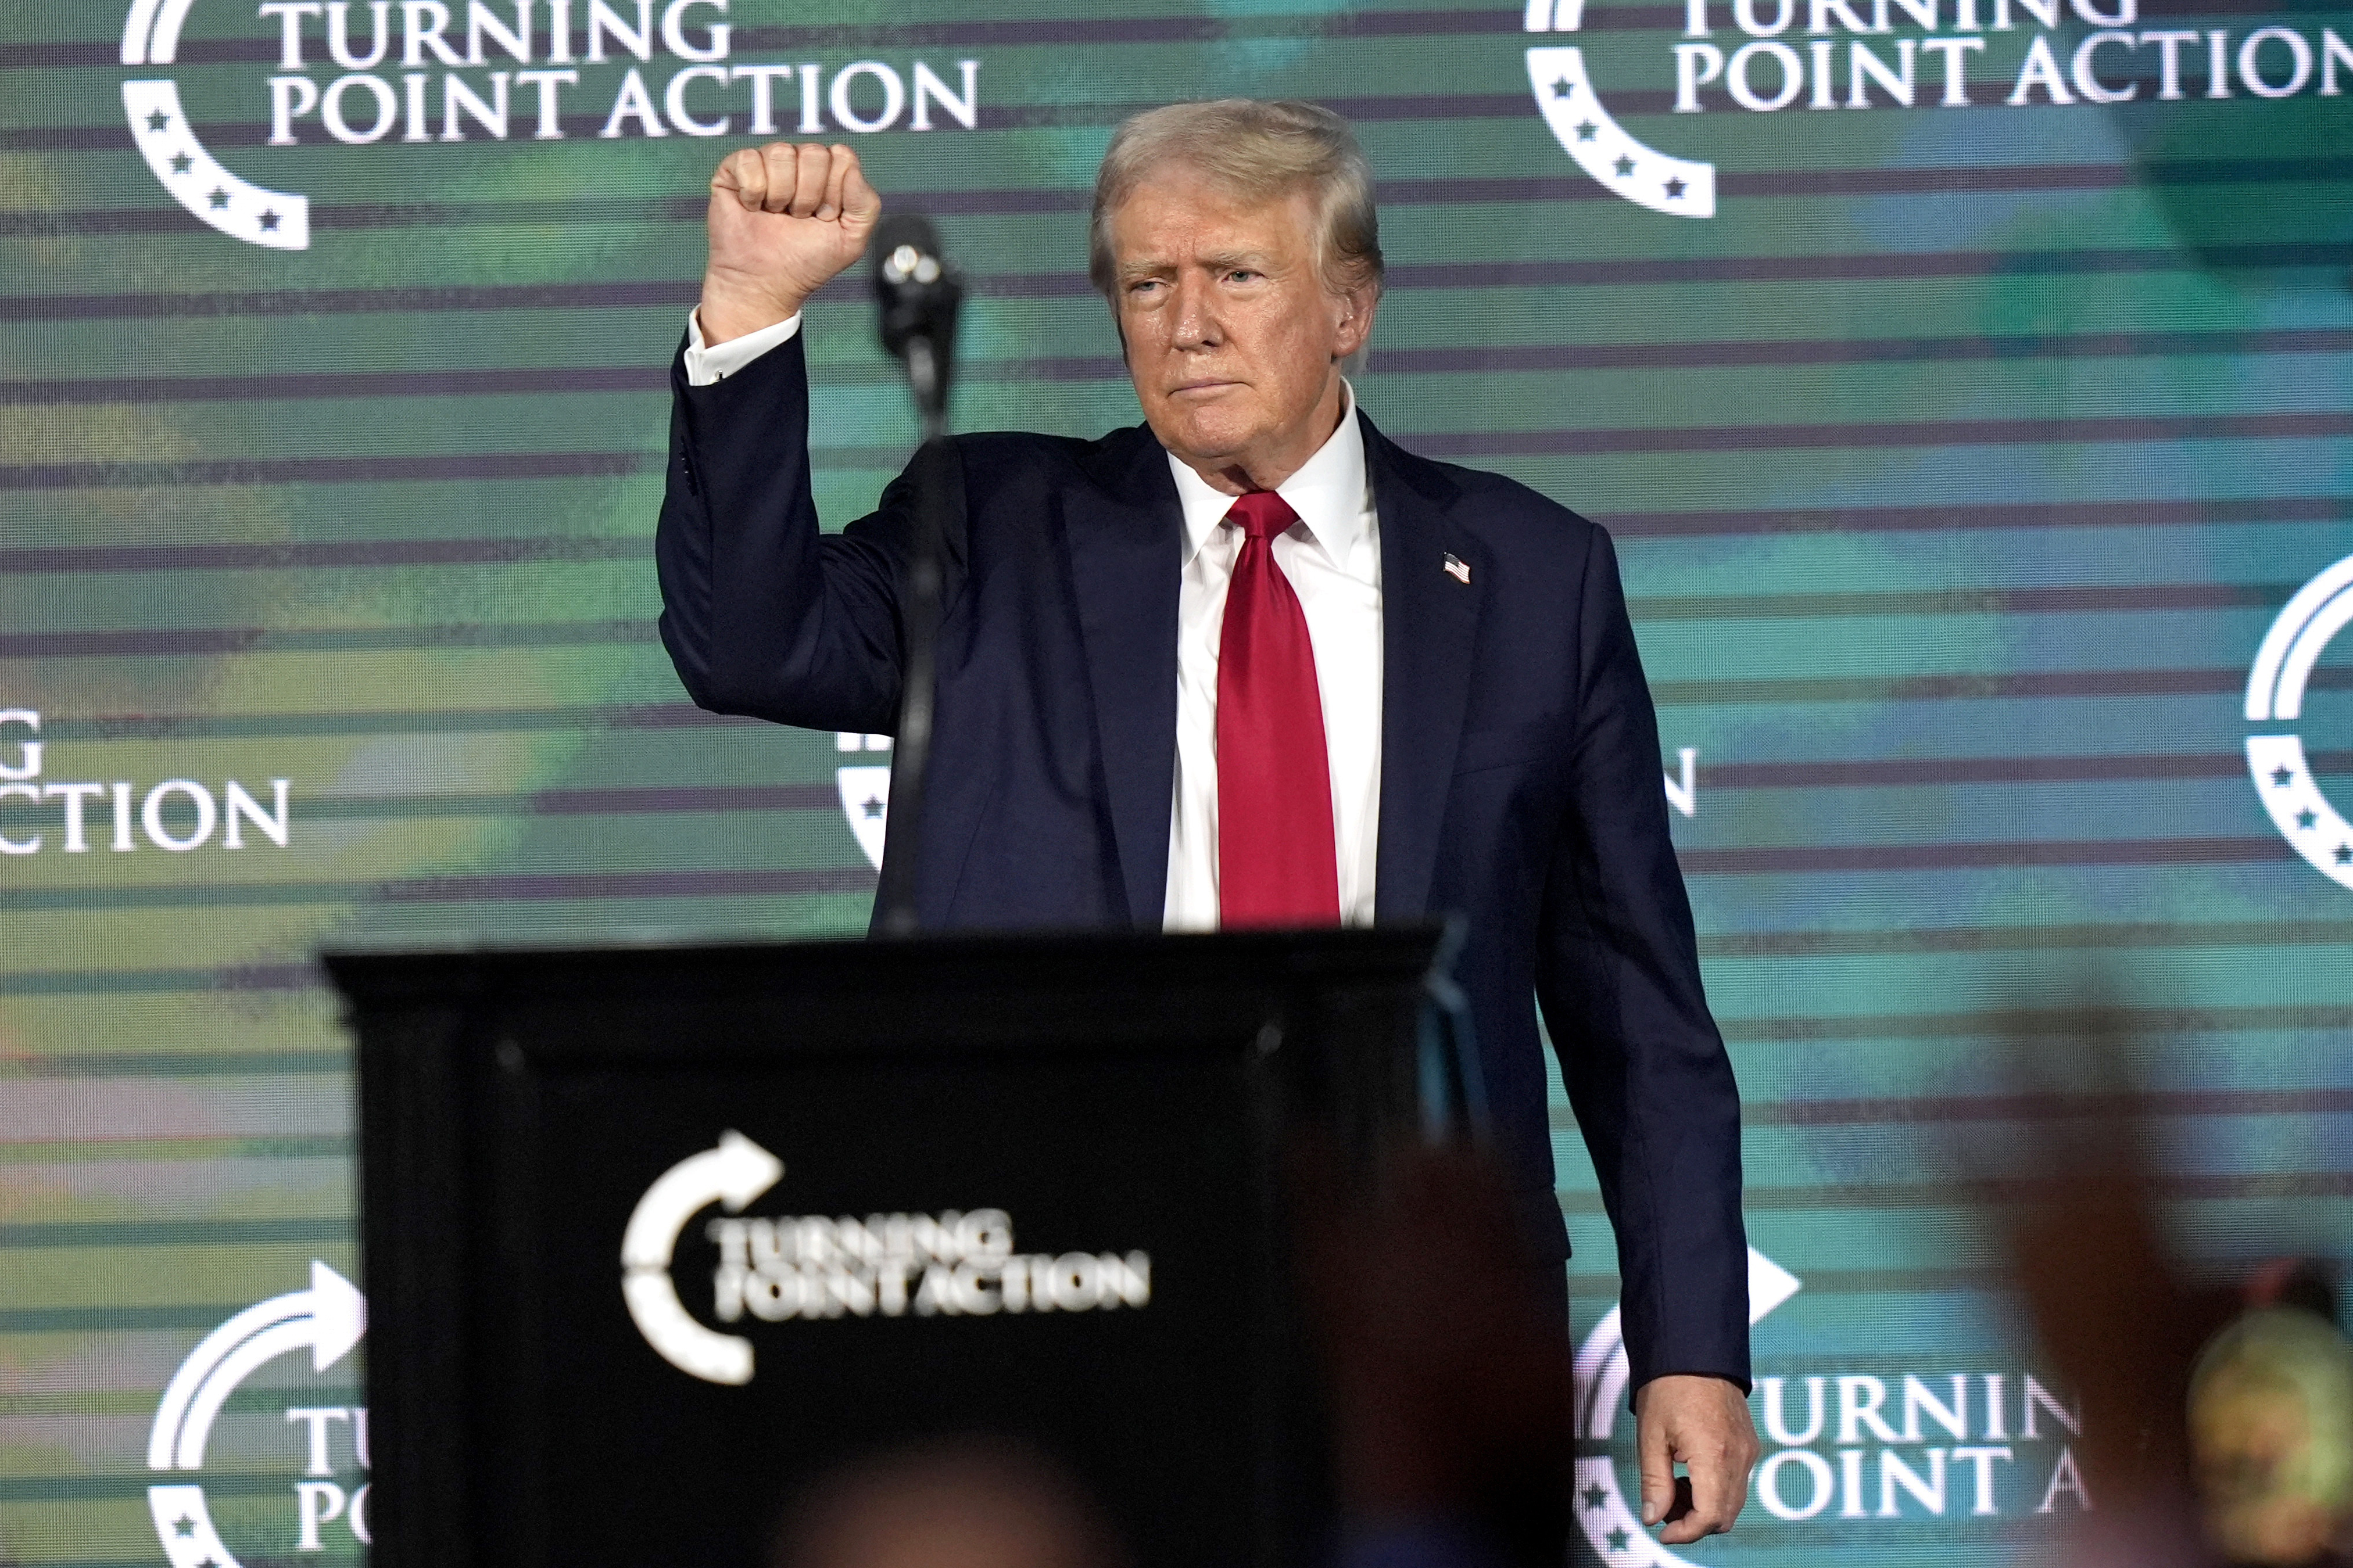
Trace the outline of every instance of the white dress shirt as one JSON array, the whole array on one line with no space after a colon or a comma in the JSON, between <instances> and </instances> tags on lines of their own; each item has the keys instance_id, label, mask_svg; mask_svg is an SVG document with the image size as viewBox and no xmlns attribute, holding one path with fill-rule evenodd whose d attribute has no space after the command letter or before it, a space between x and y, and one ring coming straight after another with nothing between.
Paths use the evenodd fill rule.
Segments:
<instances>
[{"instance_id":1,"label":"white dress shirt","mask_svg":"<svg viewBox=\"0 0 2353 1568\"><path fill-rule=\"evenodd\" d=\"M1344 384L1342 417L1331 438L1276 491L1301 520L1272 542L1274 558L1299 597L1315 658L1332 790L1339 905L1345 924L1371 925L1375 911L1381 755L1383 616L1378 524L1352 390ZM1163 926L1171 931L1212 931L1219 925L1216 727L1219 658L1227 591L1242 537L1239 528L1222 526L1233 500L1171 454L1168 462L1183 510L1185 534L1179 606L1176 757ZM711 385L797 335L800 315L715 346L705 346L696 316L690 314L685 365L690 385Z\"/></svg>"},{"instance_id":2,"label":"white dress shirt","mask_svg":"<svg viewBox=\"0 0 2353 1568\"><path fill-rule=\"evenodd\" d=\"M723 379L797 335L804 319L799 311L783 321L713 346L706 346L699 324L699 311L690 311L684 362L690 386L707 386Z\"/></svg>"},{"instance_id":3,"label":"white dress shirt","mask_svg":"<svg viewBox=\"0 0 2353 1568\"><path fill-rule=\"evenodd\" d=\"M1275 491L1301 519L1272 542L1274 558L1299 598L1314 648L1331 781L1339 905L1344 923L1366 926L1374 918L1381 749L1383 617L1378 528L1352 394L1344 384L1342 418L1331 438ZM1184 511L1186 549L1179 603L1176 766L1164 923L1167 930L1214 930L1219 926L1217 716L1219 648L1227 592L1243 536L1239 528L1221 525L1234 501L1172 455L1168 460Z\"/></svg>"}]
</instances>

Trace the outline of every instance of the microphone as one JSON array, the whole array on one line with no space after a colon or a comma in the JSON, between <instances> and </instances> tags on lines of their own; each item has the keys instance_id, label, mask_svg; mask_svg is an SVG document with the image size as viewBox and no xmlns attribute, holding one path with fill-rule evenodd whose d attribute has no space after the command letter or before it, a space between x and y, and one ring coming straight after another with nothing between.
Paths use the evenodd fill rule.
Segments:
<instances>
[{"instance_id":1,"label":"microphone","mask_svg":"<svg viewBox=\"0 0 2353 1568\"><path fill-rule=\"evenodd\" d=\"M934 225L919 215L884 217L871 241L881 345L904 363L920 416L923 440L908 471L913 490L914 526L903 570L902 693L874 930L885 936L913 936L919 929L915 891L936 695L936 641L943 604L946 532L951 524L954 452L947 437L946 405L963 280L958 269L945 259Z\"/></svg>"},{"instance_id":2,"label":"microphone","mask_svg":"<svg viewBox=\"0 0 2353 1568\"><path fill-rule=\"evenodd\" d=\"M944 433L958 312L965 287L960 270L945 258L934 226L919 215L884 216L871 238L872 286L879 307L879 332L884 350L905 363L926 437Z\"/></svg>"}]
</instances>

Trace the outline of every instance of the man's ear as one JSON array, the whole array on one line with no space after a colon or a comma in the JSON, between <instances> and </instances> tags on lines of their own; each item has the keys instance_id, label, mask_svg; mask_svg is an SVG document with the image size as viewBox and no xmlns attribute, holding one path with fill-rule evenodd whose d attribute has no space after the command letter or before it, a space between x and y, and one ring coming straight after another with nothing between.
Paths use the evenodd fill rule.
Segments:
<instances>
[{"instance_id":1,"label":"man's ear","mask_svg":"<svg viewBox=\"0 0 2353 1568\"><path fill-rule=\"evenodd\" d=\"M1360 355L1368 342L1379 300L1377 289L1367 284L1332 296L1336 307L1335 360L1348 360Z\"/></svg>"}]
</instances>

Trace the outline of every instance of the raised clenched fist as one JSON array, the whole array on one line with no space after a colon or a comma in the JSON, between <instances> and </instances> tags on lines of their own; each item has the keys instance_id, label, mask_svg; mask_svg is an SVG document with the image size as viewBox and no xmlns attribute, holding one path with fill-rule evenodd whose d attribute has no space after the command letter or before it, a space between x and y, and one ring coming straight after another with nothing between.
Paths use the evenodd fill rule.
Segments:
<instances>
[{"instance_id":1,"label":"raised clenched fist","mask_svg":"<svg viewBox=\"0 0 2353 1568\"><path fill-rule=\"evenodd\" d=\"M864 177L856 154L846 146L776 142L735 152L721 163L712 180L707 221L710 252L698 313L704 342L714 344L784 321L798 311L807 297L861 257L881 211L881 199Z\"/></svg>"}]
</instances>

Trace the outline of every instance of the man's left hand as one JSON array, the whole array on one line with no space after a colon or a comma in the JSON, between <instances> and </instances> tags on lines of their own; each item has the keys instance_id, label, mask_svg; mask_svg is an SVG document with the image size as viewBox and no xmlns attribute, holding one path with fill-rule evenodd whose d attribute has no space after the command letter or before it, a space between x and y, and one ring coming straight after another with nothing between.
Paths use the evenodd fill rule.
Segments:
<instances>
[{"instance_id":1,"label":"man's left hand","mask_svg":"<svg viewBox=\"0 0 2353 1568\"><path fill-rule=\"evenodd\" d=\"M1675 1374L1657 1377L1637 1390L1634 1403L1641 1486L1641 1518L1645 1526L1657 1526L1672 1511L1676 1493L1675 1462L1681 1461L1687 1468L1692 1498L1690 1511L1667 1522L1659 1539L1667 1544L1683 1544L1730 1530L1745 1501L1750 1473L1761 1451L1746 1400L1735 1384L1715 1376Z\"/></svg>"}]
</instances>

